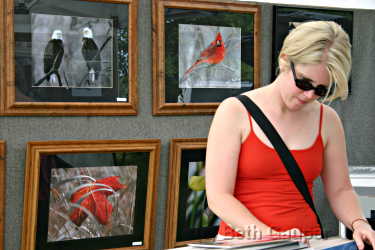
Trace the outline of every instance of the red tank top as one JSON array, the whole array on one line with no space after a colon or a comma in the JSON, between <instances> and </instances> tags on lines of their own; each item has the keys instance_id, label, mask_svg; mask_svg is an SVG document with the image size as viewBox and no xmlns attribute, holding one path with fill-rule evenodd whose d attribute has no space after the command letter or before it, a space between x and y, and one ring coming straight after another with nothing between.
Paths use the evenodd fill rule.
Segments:
<instances>
[{"instance_id":1,"label":"red tank top","mask_svg":"<svg viewBox=\"0 0 375 250\"><path fill-rule=\"evenodd\" d=\"M251 213L261 221L275 230L280 232L294 228L298 228L306 235L316 235L320 234L320 228L314 213L305 201L302 195L295 186L280 158L276 151L262 142L255 134L252 125L250 113L249 115L251 131L245 141L242 143L239 158L237 174L234 192L234 196L244 205L248 208ZM318 134L313 144L309 148L298 150L290 150L301 169L308 186L309 190L312 196L313 182L320 174L323 167L324 153L324 148L321 133L323 105L320 106L320 117ZM227 236L242 236L222 221L219 228L219 234Z\"/></svg>"}]
</instances>

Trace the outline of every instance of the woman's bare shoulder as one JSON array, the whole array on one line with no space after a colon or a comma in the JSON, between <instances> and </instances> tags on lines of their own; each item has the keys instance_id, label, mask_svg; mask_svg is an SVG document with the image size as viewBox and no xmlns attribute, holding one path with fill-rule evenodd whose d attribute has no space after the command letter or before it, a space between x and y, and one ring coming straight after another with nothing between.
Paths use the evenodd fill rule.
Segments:
<instances>
[{"instance_id":1,"label":"woman's bare shoulder","mask_svg":"<svg viewBox=\"0 0 375 250\"><path fill-rule=\"evenodd\" d=\"M339 116L336 111L336 110L331 107L331 106L325 104L321 104L323 105L323 122L327 123L325 124L337 125L337 123L341 123ZM333 123L335 124L332 124Z\"/></svg>"},{"instance_id":2,"label":"woman's bare shoulder","mask_svg":"<svg viewBox=\"0 0 375 250\"><path fill-rule=\"evenodd\" d=\"M336 110L329 106L322 103L323 107L323 113L322 130L322 134L324 145L327 145L327 142L331 140L330 139L338 136L342 136L344 132L342 123L340 118Z\"/></svg>"},{"instance_id":3,"label":"woman's bare shoulder","mask_svg":"<svg viewBox=\"0 0 375 250\"><path fill-rule=\"evenodd\" d=\"M228 98L227 98L221 102L216 112L217 113L227 113L233 115L239 114L237 113L240 112L244 111L244 107L237 97L230 97Z\"/></svg>"},{"instance_id":4,"label":"woman's bare shoulder","mask_svg":"<svg viewBox=\"0 0 375 250\"><path fill-rule=\"evenodd\" d=\"M232 129L239 130L237 131L242 131L248 120L247 111L244 105L235 97L230 97L222 101L219 106L214 116L213 125L222 127L226 127Z\"/></svg>"}]
</instances>

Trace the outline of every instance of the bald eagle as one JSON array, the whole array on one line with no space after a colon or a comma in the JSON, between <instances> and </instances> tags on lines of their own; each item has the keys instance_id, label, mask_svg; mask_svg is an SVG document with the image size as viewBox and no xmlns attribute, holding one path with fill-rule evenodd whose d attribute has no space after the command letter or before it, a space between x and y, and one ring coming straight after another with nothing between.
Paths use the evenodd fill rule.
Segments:
<instances>
[{"instance_id":1,"label":"bald eagle","mask_svg":"<svg viewBox=\"0 0 375 250\"><path fill-rule=\"evenodd\" d=\"M101 68L101 61L100 52L98 47L93 38L93 34L92 30L88 27L83 28L82 51L81 49L82 53L84 59L85 59L88 71L89 79L88 84L93 83L98 79Z\"/></svg>"},{"instance_id":2,"label":"bald eagle","mask_svg":"<svg viewBox=\"0 0 375 250\"><path fill-rule=\"evenodd\" d=\"M50 80L54 73L56 76L58 80L59 86L62 86L61 78L59 73L58 71L61 64L64 53L64 47L62 37L62 31L60 30L54 30L51 38L48 42L45 48L43 62L44 60L44 73L46 74L45 78L42 78L43 80L46 79L50 84ZM55 81L55 78L53 78L53 81Z\"/></svg>"}]
</instances>

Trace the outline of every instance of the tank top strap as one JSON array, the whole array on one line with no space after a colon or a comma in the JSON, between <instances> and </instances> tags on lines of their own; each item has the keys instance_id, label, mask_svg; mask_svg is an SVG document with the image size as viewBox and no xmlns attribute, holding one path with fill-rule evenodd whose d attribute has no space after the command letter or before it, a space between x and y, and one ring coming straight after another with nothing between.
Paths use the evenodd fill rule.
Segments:
<instances>
[{"instance_id":1,"label":"tank top strap","mask_svg":"<svg viewBox=\"0 0 375 250\"><path fill-rule=\"evenodd\" d=\"M319 127L319 135L321 135L322 124L323 114L323 104L320 104L320 112Z\"/></svg>"}]
</instances>

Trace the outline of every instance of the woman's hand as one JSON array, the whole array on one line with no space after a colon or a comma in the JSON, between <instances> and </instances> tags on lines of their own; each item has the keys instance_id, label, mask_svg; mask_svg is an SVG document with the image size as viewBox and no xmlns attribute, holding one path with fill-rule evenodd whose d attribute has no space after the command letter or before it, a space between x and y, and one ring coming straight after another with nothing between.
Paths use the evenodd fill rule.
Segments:
<instances>
[{"instance_id":1,"label":"woman's hand","mask_svg":"<svg viewBox=\"0 0 375 250\"><path fill-rule=\"evenodd\" d=\"M364 248L364 242L365 242L371 245L375 250L375 232L368 223L362 220L358 220L357 222L353 223L353 238L355 241L359 250L365 249Z\"/></svg>"}]
</instances>

